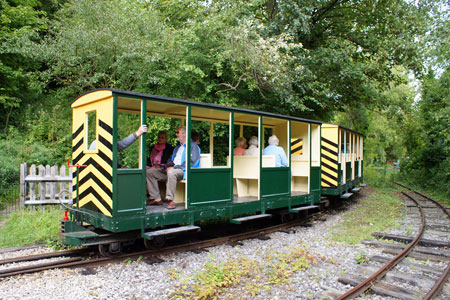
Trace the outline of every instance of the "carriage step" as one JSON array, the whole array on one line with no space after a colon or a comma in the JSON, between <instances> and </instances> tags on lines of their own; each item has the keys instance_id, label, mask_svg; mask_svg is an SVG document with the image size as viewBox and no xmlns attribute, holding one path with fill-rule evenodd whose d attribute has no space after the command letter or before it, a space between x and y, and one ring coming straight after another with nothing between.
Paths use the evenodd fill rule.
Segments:
<instances>
[{"instance_id":1,"label":"carriage step","mask_svg":"<svg viewBox=\"0 0 450 300\"><path fill-rule=\"evenodd\" d=\"M319 206L315 205L311 205L309 206L305 206L293 208L289 209L289 212L297 212L305 210L316 209L314 208L319 208Z\"/></svg>"},{"instance_id":2,"label":"carriage step","mask_svg":"<svg viewBox=\"0 0 450 300\"><path fill-rule=\"evenodd\" d=\"M346 193L340 196L340 197L344 199L348 199L349 197L353 195L353 193Z\"/></svg>"},{"instance_id":3,"label":"carriage step","mask_svg":"<svg viewBox=\"0 0 450 300\"><path fill-rule=\"evenodd\" d=\"M269 214L260 214L258 215L254 215L243 217L238 218L234 219L231 220L231 223L237 224L241 224L243 222L252 220L262 218L270 217L273 215Z\"/></svg>"},{"instance_id":4,"label":"carriage step","mask_svg":"<svg viewBox=\"0 0 450 300\"><path fill-rule=\"evenodd\" d=\"M357 188L354 188L350 191L354 192L358 192L361 188L359 187L355 187Z\"/></svg>"},{"instance_id":5,"label":"carriage step","mask_svg":"<svg viewBox=\"0 0 450 300\"><path fill-rule=\"evenodd\" d=\"M146 232L142 234L142 237L150 240L157 236L163 236L175 234L183 232L192 231L200 231L201 229L199 226L191 225L187 226L184 226L166 229L158 230L156 231Z\"/></svg>"}]
</instances>

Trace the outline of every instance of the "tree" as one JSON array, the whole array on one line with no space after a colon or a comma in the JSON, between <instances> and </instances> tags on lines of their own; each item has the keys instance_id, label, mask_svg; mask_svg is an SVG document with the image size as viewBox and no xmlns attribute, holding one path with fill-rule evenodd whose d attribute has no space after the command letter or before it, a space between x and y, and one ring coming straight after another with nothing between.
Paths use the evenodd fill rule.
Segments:
<instances>
[{"instance_id":1,"label":"tree","mask_svg":"<svg viewBox=\"0 0 450 300\"><path fill-rule=\"evenodd\" d=\"M430 11L438 5L438 1L422 1L416 2L392 0L385 1L321 0L311 0L307 1L289 0L281 1L270 0L263 2L258 0L259 5L254 10L260 12L261 18L267 25L267 35L284 33L290 34L293 38L292 43L302 44L303 48L295 50L296 62L299 67L292 69L290 77L295 78L294 89L296 93L294 99L299 99L314 112L311 116L329 119L334 111L361 105L368 108L382 107L385 100L383 93L392 82L401 83L401 79L392 72L394 66L401 66L418 74L422 72L424 36L428 29L431 21Z\"/></svg>"}]
</instances>

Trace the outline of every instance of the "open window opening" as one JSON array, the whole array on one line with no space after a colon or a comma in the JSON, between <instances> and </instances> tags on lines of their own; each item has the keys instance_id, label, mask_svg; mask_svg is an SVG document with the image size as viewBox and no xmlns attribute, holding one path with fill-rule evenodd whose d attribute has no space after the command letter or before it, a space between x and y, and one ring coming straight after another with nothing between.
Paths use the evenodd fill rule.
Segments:
<instances>
[{"instance_id":1,"label":"open window opening","mask_svg":"<svg viewBox=\"0 0 450 300\"><path fill-rule=\"evenodd\" d=\"M263 149L262 166L263 168L272 167L289 167L289 161L288 157L290 144L288 140L289 132L289 125L288 121L274 118L264 117L263 120L264 135L263 136Z\"/></svg>"},{"instance_id":2,"label":"open window opening","mask_svg":"<svg viewBox=\"0 0 450 300\"><path fill-rule=\"evenodd\" d=\"M309 138L309 124L300 122L291 122L291 139L290 143L291 145L290 149L291 153L291 171L292 175L291 180L291 195L300 195L309 193L310 167L309 147L310 143Z\"/></svg>"},{"instance_id":3,"label":"open window opening","mask_svg":"<svg viewBox=\"0 0 450 300\"><path fill-rule=\"evenodd\" d=\"M260 151L259 144L259 116L240 113L234 113L234 138L233 161L233 186L234 202L244 202L259 200L259 182L260 178L259 169L259 155ZM239 145L237 143L239 138L245 138L245 143L240 145L242 149L238 149Z\"/></svg>"},{"instance_id":4,"label":"open window opening","mask_svg":"<svg viewBox=\"0 0 450 300\"><path fill-rule=\"evenodd\" d=\"M86 150L97 150L96 140L97 138L97 125L96 127L97 121L97 111L95 110L93 111L86 112L86 137L85 135L86 140L85 144L86 146Z\"/></svg>"},{"instance_id":5,"label":"open window opening","mask_svg":"<svg viewBox=\"0 0 450 300\"><path fill-rule=\"evenodd\" d=\"M311 154L312 152L311 165L314 167L320 166L320 126L318 125L313 125L312 123L311 136L311 140L312 138L311 145Z\"/></svg>"},{"instance_id":6,"label":"open window opening","mask_svg":"<svg viewBox=\"0 0 450 300\"><path fill-rule=\"evenodd\" d=\"M122 168L132 169L139 168L140 148L140 142L135 141L129 144L134 138L129 136L137 131L141 124L140 121L140 115L131 113L118 113L118 125L117 130L118 134L117 136L118 140L117 144L118 152L119 167Z\"/></svg>"},{"instance_id":7,"label":"open window opening","mask_svg":"<svg viewBox=\"0 0 450 300\"><path fill-rule=\"evenodd\" d=\"M191 124L192 126L191 133L199 137L198 142L201 151L200 162L200 168L227 167L227 158L230 154L231 143L230 142L230 113L226 111L209 109L200 107L192 107L191 114Z\"/></svg>"}]
</instances>

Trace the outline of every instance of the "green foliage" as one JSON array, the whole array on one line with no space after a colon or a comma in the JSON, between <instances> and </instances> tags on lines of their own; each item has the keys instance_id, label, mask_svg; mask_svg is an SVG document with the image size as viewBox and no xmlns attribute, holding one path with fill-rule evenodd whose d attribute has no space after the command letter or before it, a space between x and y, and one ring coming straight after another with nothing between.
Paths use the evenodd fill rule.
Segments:
<instances>
[{"instance_id":1,"label":"green foliage","mask_svg":"<svg viewBox=\"0 0 450 300\"><path fill-rule=\"evenodd\" d=\"M49 164L52 165L62 163L55 154L54 149L47 147L41 143L36 141L28 141L24 140L20 133L15 128L11 128L7 139L0 139L0 189L8 187L12 185L18 185L19 181L19 167L21 163L26 162L30 164L43 165ZM65 144L64 147L68 147Z\"/></svg>"},{"instance_id":2,"label":"green foliage","mask_svg":"<svg viewBox=\"0 0 450 300\"><path fill-rule=\"evenodd\" d=\"M447 109L440 110L442 116L419 115L428 122L417 121L417 110L435 109L430 106L414 107L412 91L405 85L411 72L422 80L424 60L444 68L448 65L449 41L448 37L449 11L443 0L395 1L312 0L224 1L155 0L151 1L114 0L86 0L1 0L0 9L0 123L4 124L1 137L24 147L38 147L38 151L20 157L27 162L38 160L63 162L71 153L71 126L70 101L86 91L94 88L109 87L233 106L270 111L296 116L330 120L339 112L336 120L366 135L365 157L370 163L409 157L404 170L426 179L430 175L423 170L428 169L441 178L448 179L448 164L445 139L424 151L426 138L441 130L433 122L444 126ZM175 144L171 132L177 126L174 121L149 120L148 144L152 145L159 129L169 129L169 142ZM135 167L138 148L137 143L118 156L122 166ZM119 139L137 129L137 124L130 120L120 126ZM202 135L202 151L209 148L208 129L203 125L196 128ZM0 169L13 169L13 163L0 158ZM437 94L425 77L426 95ZM423 166L414 159L416 155L426 160ZM218 141L225 138L218 129ZM216 149L221 152L226 146L220 145ZM434 170L429 164L439 165Z\"/></svg>"},{"instance_id":3,"label":"green foliage","mask_svg":"<svg viewBox=\"0 0 450 300\"><path fill-rule=\"evenodd\" d=\"M42 86L34 72L40 69L41 65L34 59L29 54L27 49L23 47L24 41L31 40L35 41L39 39L39 35L48 30L48 22L59 5L66 1L44 0L40 1L28 0L1 0L0 5L0 105L0 123L4 125L3 130L6 135L9 124L17 125L21 117L20 108L37 100Z\"/></svg>"},{"instance_id":4,"label":"green foliage","mask_svg":"<svg viewBox=\"0 0 450 300\"><path fill-rule=\"evenodd\" d=\"M408 178L413 183L427 189L436 189L441 191L448 199L450 196L450 95L450 68L447 68L440 78L435 78L432 72L424 82L423 89L422 99L419 103L418 119L419 123L415 137L421 142L416 145L408 149L408 157L403 161L401 165L404 177Z\"/></svg>"},{"instance_id":5,"label":"green foliage","mask_svg":"<svg viewBox=\"0 0 450 300\"><path fill-rule=\"evenodd\" d=\"M393 169L390 165L386 164L380 164L378 165L371 165L364 168L364 181L371 186L381 188L392 187L392 182L396 175L397 171Z\"/></svg>"},{"instance_id":6,"label":"green foliage","mask_svg":"<svg viewBox=\"0 0 450 300\"><path fill-rule=\"evenodd\" d=\"M58 240L59 221L62 216L62 211L58 209L44 209L35 210L31 209L12 213L5 221L5 222L0 228L0 248L29 245L46 242L50 240Z\"/></svg>"},{"instance_id":7,"label":"green foliage","mask_svg":"<svg viewBox=\"0 0 450 300\"><path fill-rule=\"evenodd\" d=\"M356 262L357 264L361 264L368 263L370 260L369 256L364 252L359 253L356 257Z\"/></svg>"}]
</instances>

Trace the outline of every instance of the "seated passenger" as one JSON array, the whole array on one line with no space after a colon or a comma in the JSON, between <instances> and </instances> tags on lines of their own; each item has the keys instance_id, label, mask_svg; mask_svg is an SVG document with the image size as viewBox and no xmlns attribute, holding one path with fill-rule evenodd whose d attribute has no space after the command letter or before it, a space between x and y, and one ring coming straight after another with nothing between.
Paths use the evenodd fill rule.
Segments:
<instances>
[{"instance_id":1,"label":"seated passenger","mask_svg":"<svg viewBox=\"0 0 450 300\"><path fill-rule=\"evenodd\" d=\"M198 145L200 142L200 135L199 133L195 131L191 131L191 137L192 141Z\"/></svg>"},{"instance_id":2,"label":"seated passenger","mask_svg":"<svg viewBox=\"0 0 450 300\"><path fill-rule=\"evenodd\" d=\"M238 137L235 142L236 146L234 149L234 156L242 156L246 150L247 142L245 138L246 137Z\"/></svg>"},{"instance_id":3,"label":"seated passenger","mask_svg":"<svg viewBox=\"0 0 450 300\"><path fill-rule=\"evenodd\" d=\"M273 135L268 139L269 146L266 147L263 151L263 155L274 155L275 157L276 163L276 167L286 166L288 165L287 158L285 152L283 148L278 146L279 140L275 135Z\"/></svg>"},{"instance_id":4,"label":"seated passenger","mask_svg":"<svg viewBox=\"0 0 450 300\"><path fill-rule=\"evenodd\" d=\"M181 145L177 145L174 150L172 156L167 162L164 168L160 169L147 169L147 181L151 200L150 205L163 205L158 184L158 181L167 181L166 188L166 199L169 201L167 209L172 209L176 208L174 197L176 190L176 182L186 178L186 129L183 127L179 127L176 133L177 139ZM198 145L194 142L191 142L191 168L198 168L200 165L200 153Z\"/></svg>"},{"instance_id":5,"label":"seated passenger","mask_svg":"<svg viewBox=\"0 0 450 300\"><path fill-rule=\"evenodd\" d=\"M153 168L160 168L167 163L168 160L171 156L173 152L173 146L167 143L167 131L163 130L158 132L158 136L157 143L149 149L149 156L147 160L147 166Z\"/></svg>"},{"instance_id":6,"label":"seated passenger","mask_svg":"<svg viewBox=\"0 0 450 300\"><path fill-rule=\"evenodd\" d=\"M258 139L256 136L252 136L249 141L248 144L249 144L249 148L244 152L244 156L258 156L259 154L258 144Z\"/></svg>"}]
</instances>

